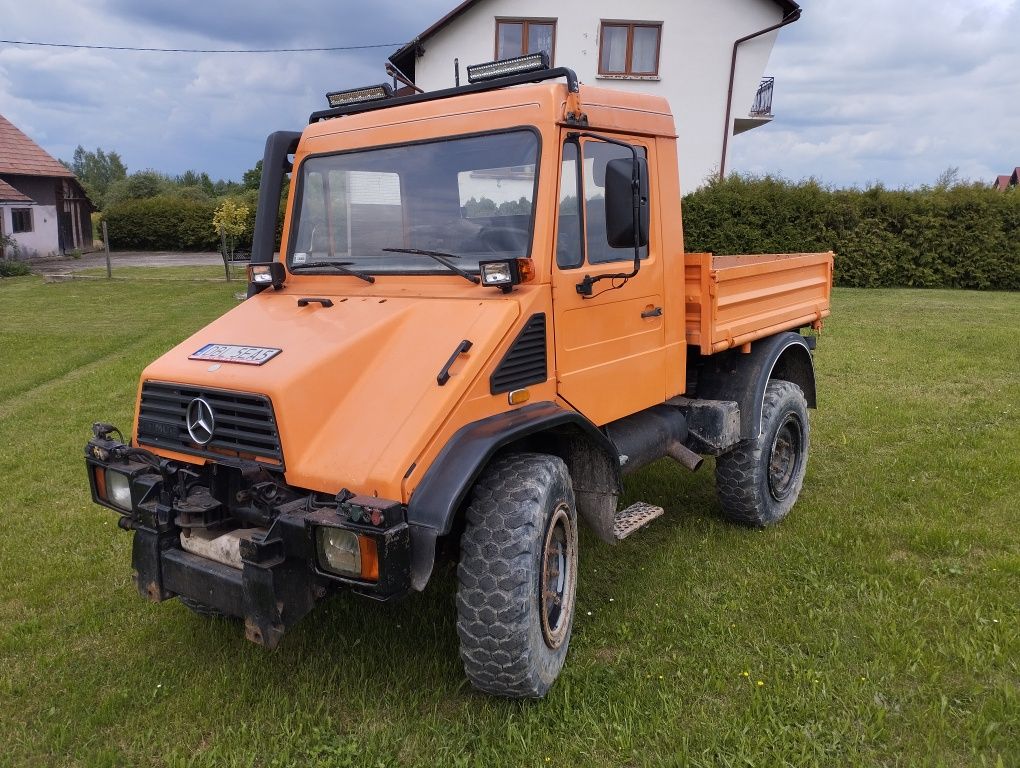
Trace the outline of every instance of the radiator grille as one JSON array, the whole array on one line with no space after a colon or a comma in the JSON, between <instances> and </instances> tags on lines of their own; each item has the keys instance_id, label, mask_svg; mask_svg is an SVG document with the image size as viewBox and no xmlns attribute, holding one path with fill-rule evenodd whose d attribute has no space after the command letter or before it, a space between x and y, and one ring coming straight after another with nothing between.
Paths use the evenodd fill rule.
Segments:
<instances>
[{"instance_id":1,"label":"radiator grille","mask_svg":"<svg viewBox=\"0 0 1020 768\"><path fill-rule=\"evenodd\" d=\"M547 380L546 325L545 313L537 313L530 318L492 375L490 381L490 390L492 394L507 392Z\"/></svg>"},{"instance_id":2,"label":"radiator grille","mask_svg":"<svg viewBox=\"0 0 1020 768\"><path fill-rule=\"evenodd\" d=\"M271 402L267 396L174 384L145 382L142 391L138 425L138 438L140 443L203 456L233 455L258 457L282 463L282 455L277 426ZM201 398L211 406L215 419L212 439L204 446L196 444L187 430L186 417L189 405L197 398Z\"/></svg>"}]
</instances>

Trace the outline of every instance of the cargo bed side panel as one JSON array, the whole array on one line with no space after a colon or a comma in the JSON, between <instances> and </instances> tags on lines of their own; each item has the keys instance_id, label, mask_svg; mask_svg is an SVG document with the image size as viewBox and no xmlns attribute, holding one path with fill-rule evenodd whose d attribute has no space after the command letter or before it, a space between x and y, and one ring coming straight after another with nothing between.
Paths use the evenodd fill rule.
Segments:
<instances>
[{"instance_id":1,"label":"cargo bed side panel","mask_svg":"<svg viewBox=\"0 0 1020 768\"><path fill-rule=\"evenodd\" d=\"M688 343L701 347L703 354L721 351L781 332L818 323L830 314L833 257L831 253L725 256L712 256L708 254L687 254L685 280L685 297Z\"/></svg>"}]
</instances>

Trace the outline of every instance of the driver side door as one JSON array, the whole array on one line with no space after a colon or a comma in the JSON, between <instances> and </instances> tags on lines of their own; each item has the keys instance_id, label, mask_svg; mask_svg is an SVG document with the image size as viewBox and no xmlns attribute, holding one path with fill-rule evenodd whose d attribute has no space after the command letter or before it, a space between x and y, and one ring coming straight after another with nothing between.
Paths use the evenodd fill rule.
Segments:
<instances>
[{"instance_id":1,"label":"driver side door","mask_svg":"<svg viewBox=\"0 0 1020 768\"><path fill-rule=\"evenodd\" d=\"M628 279L604 279L594 284L591 296L584 296L576 289L585 277L631 273L634 261L634 248L611 248L607 241L605 219L605 168L609 160L633 157L627 148L589 138L566 140L563 144L553 286L557 380L559 396L599 426L666 400L666 352L664 322L662 246L655 203L656 191L654 143L612 136L633 144L648 159L651 220L648 246L642 249L639 273Z\"/></svg>"}]
</instances>

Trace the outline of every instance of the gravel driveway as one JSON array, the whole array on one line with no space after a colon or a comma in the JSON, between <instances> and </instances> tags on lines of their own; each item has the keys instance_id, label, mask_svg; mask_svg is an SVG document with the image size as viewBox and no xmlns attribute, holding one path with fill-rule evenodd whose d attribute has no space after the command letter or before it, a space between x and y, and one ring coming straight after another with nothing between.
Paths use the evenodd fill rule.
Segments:
<instances>
[{"instance_id":1,"label":"gravel driveway","mask_svg":"<svg viewBox=\"0 0 1020 768\"><path fill-rule=\"evenodd\" d=\"M114 268L128 266L136 267L205 266L222 266L222 258L218 252L139 252L124 251L111 253L111 261ZM33 260L31 264L33 272L40 274L62 274L95 267L105 267L105 252L99 251L84 255L78 259L62 257Z\"/></svg>"}]
</instances>

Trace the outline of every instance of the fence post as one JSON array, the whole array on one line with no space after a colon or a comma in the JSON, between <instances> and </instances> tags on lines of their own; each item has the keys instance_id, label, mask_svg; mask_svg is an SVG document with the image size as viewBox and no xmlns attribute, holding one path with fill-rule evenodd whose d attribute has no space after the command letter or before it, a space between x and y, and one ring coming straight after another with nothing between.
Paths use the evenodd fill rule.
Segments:
<instances>
[{"instance_id":1,"label":"fence post","mask_svg":"<svg viewBox=\"0 0 1020 768\"><path fill-rule=\"evenodd\" d=\"M105 253L107 274L107 279L112 279L112 269L108 234L107 223L104 219L102 223L102 229Z\"/></svg>"}]
</instances>

